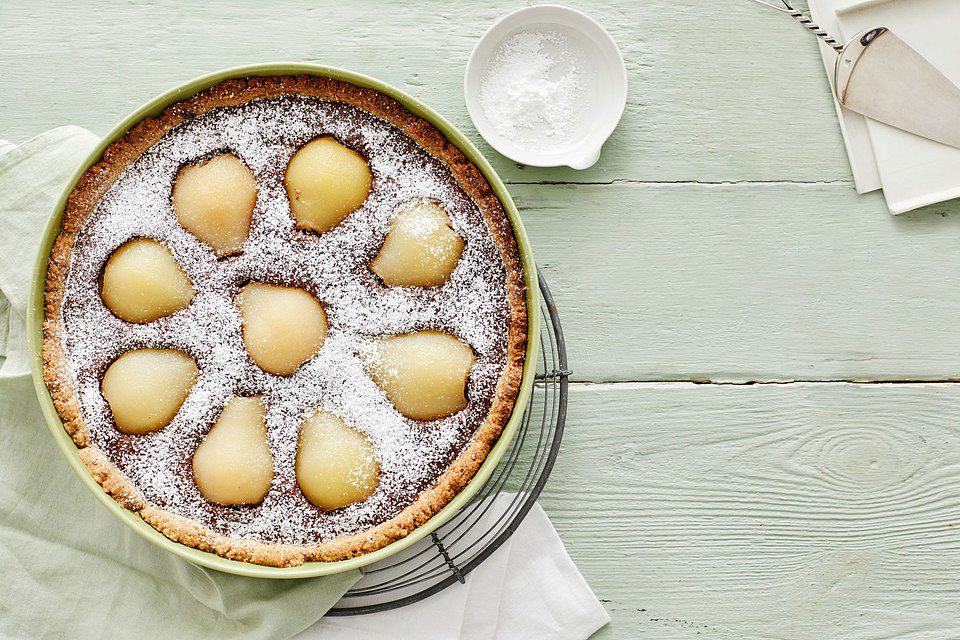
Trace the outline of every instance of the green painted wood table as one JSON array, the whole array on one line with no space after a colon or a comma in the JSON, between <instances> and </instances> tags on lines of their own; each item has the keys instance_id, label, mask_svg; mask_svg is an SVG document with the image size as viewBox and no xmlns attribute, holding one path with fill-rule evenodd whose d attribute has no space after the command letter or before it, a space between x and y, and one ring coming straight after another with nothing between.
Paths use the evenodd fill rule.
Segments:
<instances>
[{"instance_id":1,"label":"green painted wood table","mask_svg":"<svg viewBox=\"0 0 960 640\"><path fill-rule=\"evenodd\" d=\"M569 0L601 22L621 45L631 83L626 112L597 165L588 170L524 168L498 155L477 136L464 107L460 81L468 54L485 27L521 2L244 2L228 3L106 2L37 3L8 0L0 3L0 137L17 142L66 122L104 133L129 110L175 84L213 70L248 63L283 60L316 61L372 74L424 100L468 134L492 160L517 201L543 273L554 290L566 330L574 378L565 445L541 500L568 549L613 619L597 638L841 639L960 638L960 385L960 204L948 203L892 218L879 194L856 195L815 40L785 17L742 0Z\"/></svg>"}]
</instances>

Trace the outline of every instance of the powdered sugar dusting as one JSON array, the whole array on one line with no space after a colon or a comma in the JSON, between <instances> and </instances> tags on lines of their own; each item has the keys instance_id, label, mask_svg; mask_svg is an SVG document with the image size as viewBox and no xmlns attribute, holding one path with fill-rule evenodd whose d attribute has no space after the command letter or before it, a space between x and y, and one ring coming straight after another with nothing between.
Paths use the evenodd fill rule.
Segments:
<instances>
[{"instance_id":1,"label":"powdered sugar dusting","mask_svg":"<svg viewBox=\"0 0 960 640\"><path fill-rule=\"evenodd\" d=\"M558 148L568 144L582 123L581 118L588 112L584 110L585 87L592 74L585 67L585 55L580 46L561 33L554 31L530 31L520 30L500 43L488 60L479 86L479 98L486 117L498 133L515 143L544 150Z\"/></svg>"},{"instance_id":2,"label":"powdered sugar dusting","mask_svg":"<svg viewBox=\"0 0 960 640\"><path fill-rule=\"evenodd\" d=\"M453 178L447 168L394 126L351 105L300 96L286 96L215 109L174 128L137 160L106 193L77 239L67 281L62 321L67 355L77 384L81 410L93 440L152 503L232 537L308 545L357 532L391 518L429 486L467 444L487 414L506 361L506 339L509 322L505 267L478 208ZM362 355L372 350L376 337L424 329L448 331L472 347L478 357L468 380L468 407L455 415L427 424L401 416L363 369ZM195 486L190 467L192 454L229 399L236 395L262 395L268 407L266 420L275 473L270 492L259 506L223 508L205 501ZM171 204L172 185L179 167L226 151L235 154L253 171L259 190L249 237L240 254L217 261L212 250L176 223ZM323 303L330 332L319 354L288 378L268 374L252 363L243 346L240 314L233 298L250 281L301 287ZM306 501L296 484L294 467L300 423L318 407L331 411L371 438L381 471L379 487L368 500L325 514ZM180 349L195 358L202 373L173 423L155 433L136 436L121 434L115 427L99 386L105 368L124 351L143 347ZM297 149L320 135L331 135L367 157L375 181L365 205L330 231L317 235L295 229L283 183L285 167ZM167 246L198 292L187 309L152 323L139 325L122 322L105 308L98 293L98 275L111 253L133 237L150 237ZM450 280L439 289L383 288L367 267L385 238L393 213L420 197L437 201L466 245Z\"/></svg>"}]
</instances>

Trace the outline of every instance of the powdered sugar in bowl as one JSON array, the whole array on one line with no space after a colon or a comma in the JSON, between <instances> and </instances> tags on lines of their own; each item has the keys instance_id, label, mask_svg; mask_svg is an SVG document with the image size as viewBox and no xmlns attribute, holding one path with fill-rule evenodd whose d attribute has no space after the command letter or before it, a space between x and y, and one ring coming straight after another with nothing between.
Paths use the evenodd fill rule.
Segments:
<instances>
[{"instance_id":1,"label":"powdered sugar in bowl","mask_svg":"<svg viewBox=\"0 0 960 640\"><path fill-rule=\"evenodd\" d=\"M575 169L587 169L598 160L602 145L616 127L625 106L627 83L625 65L616 43L598 23L579 11L556 5L538 5L520 9L501 18L478 41L467 63L464 81L464 93L468 111L478 131L491 146L512 160L532 166L569 166Z\"/></svg>"}]
</instances>

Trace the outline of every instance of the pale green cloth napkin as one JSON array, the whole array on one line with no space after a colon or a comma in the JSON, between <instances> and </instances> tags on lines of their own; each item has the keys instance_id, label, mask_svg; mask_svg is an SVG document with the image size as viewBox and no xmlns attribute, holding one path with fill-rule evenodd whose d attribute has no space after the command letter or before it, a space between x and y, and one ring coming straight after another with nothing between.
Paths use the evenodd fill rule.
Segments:
<instances>
[{"instance_id":1,"label":"pale green cloth napkin","mask_svg":"<svg viewBox=\"0 0 960 640\"><path fill-rule=\"evenodd\" d=\"M240 577L200 568L149 543L117 520L80 482L58 450L45 424L32 387L24 337L24 318L33 263L42 229L65 183L98 140L91 132L75 127L60 127L16 147L0 140L0 354L7 354L0 369L0 638L105 638L116 637L160 639L288 638L318 620L360 576L356 571L325 578L292 580L266 580Z\"/></svg>"}]
</instances>

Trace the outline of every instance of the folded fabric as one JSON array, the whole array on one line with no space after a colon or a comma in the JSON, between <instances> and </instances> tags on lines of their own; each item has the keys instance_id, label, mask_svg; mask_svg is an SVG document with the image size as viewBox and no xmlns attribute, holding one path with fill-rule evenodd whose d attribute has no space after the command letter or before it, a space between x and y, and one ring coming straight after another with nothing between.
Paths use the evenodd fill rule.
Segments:
<instances>
[{"instance_id":1,"label":"folded fabric","mask_svg":"<svg viewBox=\"0 0 960 640\"><path fill-rule=\"evenodd\" d=\"M4 559L0 566L0 637L93 639L121 635L129 638L286 639L314 623L361 575L356 571L323 578L295 580L267 580L242 577L199 568L144 540L112 516L78 480L51 439L33 391L24 328L29 284L40 235L66 182L99 139L91 133L73 126L54 129L17 147L0 141L0 351L5 356L0 372L0 547Z\"/></svg>"},{"instance_id":2,"label":"folded fabric","mask_svg":"<svg viewBox=\"0 0 960 640\"><path fill-rule=\"evenodd\" d=\"M536 503L512 536L494 553L468 575L464 584L455 584L424 600L395 610L353 617L326 617L298 636L298 640L445 640L512 640L534 638L541 640L583 640L609 621L609 617L571 560L554 528L540 506ZM450 554L467 547L500 517L511 501L513 494L498 494L489 509L477 509L482 516L464 536ZM400 555L381 564L385 566L418 553L432 543L422 540ZM357 586L383 578L362 579Z\"/></svg>"},{"instance_id":3,"label":"folded fabric","mask_svg":"<svg viewBox=\"0 0 960 640\"><path fill-rule=\"evenodd\" d=\"M897 214L960 196L960 150L920 137L836 106L858 193L882 187L889 211ZM960 4L952 0L808 0L812 19L841 41L869 28L885 25L954 81L960 83L960 59L955 54L956 24L960 17ZM832 78L836 55L832 49L821 43L821 50L828 78Z\"/></svg>"}]
</instances>

